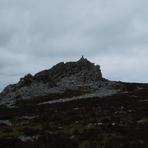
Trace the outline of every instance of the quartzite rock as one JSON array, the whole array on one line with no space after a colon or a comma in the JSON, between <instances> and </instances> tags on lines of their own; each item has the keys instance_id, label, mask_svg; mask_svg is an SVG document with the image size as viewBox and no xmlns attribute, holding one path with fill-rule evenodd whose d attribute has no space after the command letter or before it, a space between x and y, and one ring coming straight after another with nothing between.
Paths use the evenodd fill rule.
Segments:
<instances>
[{"instance_id":1,"label":"quartzite rock","mask_svg":"<svg viewBox=\"0 0 148 148\"><path fill-rule=\"evenodd\" d=\"M63 62L59 63L51 68L52 69L42 71L38 73L33 76L30 74L26 75L25 77L20 79L20 81L16 84L10 85L5 88L1 93L1 97L6 98L9 100L12 99L21 98L29 98L33 96L44 96L50 93L58 93L63 92L67 89L74 89L84 88L88 88L91 90L96 89L101 85L103 85L104 81L108 81L102 77L102 72L101 74L100 66L93 63L92 63L82 56L82 58L76 62L69 62L65 63Z\"/></svg>"}]
</instances>

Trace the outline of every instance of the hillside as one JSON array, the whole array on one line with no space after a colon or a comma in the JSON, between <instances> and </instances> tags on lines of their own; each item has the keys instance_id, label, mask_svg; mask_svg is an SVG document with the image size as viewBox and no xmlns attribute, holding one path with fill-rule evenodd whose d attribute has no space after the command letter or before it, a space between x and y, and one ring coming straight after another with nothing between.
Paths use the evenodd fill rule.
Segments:
<instances>
[{"instance_id":1,"label":"hillside","mask_svg":"<svg viewBox=\"0 0 148 148\"><path fill-rule=\"evenodd\" d=\"M134 148L147 148L148 146L148 101L148 84L133 83L129 83L110 81L104 78L103 77L99 66L92 63L83 57L81 59L75 62L60 63L52 67L51 69L42 71L32 76L30 73L23 78L16 84L7 86L2 92L0 96L0 147L7 148L52 148Z\"/></svg>"},{"instance_id":2,"label":"hillside","mask_svg":"<svg viewBox=\"0 0 148 148\"><path fill-rule=\"evenodd\" d=\"M102 73L100 69L100 66L93 63L92 63L83 57L81 59L75 62L66 62L68 63L61 62L57 64L50 69L44 70L34 75L28 74L24 77L20 79L20 81L16 84L9 85L2 91L0 96L1 100L1 105L3 104L9 106L14 106L17 100L18 101L25 100L29 100L32 98L36 98L40 97L49 98L51 96L55 95L59 95L60 97L59 98L64 95L65 98L65 93L69 92L69 91L74 93L69 96L68 94L66 97L81 96L85 94L93 94L100 93L106 95L106 92L108 96L108 89L111 94L118 92L117 91L117 90L112 88L112 86L114 82L109 81L102 77Z\"/></svg>"}]
</instances>

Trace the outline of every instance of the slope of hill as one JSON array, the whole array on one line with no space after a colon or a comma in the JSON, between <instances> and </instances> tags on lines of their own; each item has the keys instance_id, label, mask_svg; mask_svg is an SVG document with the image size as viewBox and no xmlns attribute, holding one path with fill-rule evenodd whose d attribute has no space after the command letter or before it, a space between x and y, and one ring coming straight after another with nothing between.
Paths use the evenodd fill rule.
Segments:
<instances>
[{"instance_id":1,"label":"slope of hill","mask_svg":"<svg viewBox=\"0 0 148 148\"><path fill-rule=\"evenodd\" d=\"M48 70L43 71L33 76L31 75L27 75L16 84L6 87L1 94L0 107L0 147L5 148L49 148L126 148L147 148L148 146L148 92L148 84L128 83L110 81L103 78L100 68L82 57L79 61L75 62L61 63Z\"/></svg>"}]
</instances>

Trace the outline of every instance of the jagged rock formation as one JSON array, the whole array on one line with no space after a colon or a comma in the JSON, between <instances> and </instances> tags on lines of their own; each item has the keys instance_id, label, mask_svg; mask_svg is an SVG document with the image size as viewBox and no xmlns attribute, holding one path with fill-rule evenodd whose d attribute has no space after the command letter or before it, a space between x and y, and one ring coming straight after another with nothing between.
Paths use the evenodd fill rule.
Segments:
<instances>
[{"instance_id":1,"label":"jagged rock formation","mask_svg":"<svg viewBox=\"0 0 148 148\"><path fill-rule=\"evenodd\" d=\"M147 148L148 146L148 100L147 96L148 88L148 84L118 82L110 81L103 78L100 67L90 62L82 57L79 61L76 62L60 63L48 70L41 71L33 76L30 73L23 78L16 84L7 86L1 94L0 103L0 147L5 148L11 147L16 148L43 148L47 147L58 148L101 148L99 147L108 148Z\"/></svg>"},{"instance_id":2,"label":"jagged rock formation","mask_svg":"<svg viewBox=\"0 0 148 148\"><path fill-rule=\"evenodd\" d=\"M76 62L69 62L65 63L63 62L59 63L51 68L52 69L42 71L38 73L33 76L30 74L26 75L25 77L20 79L20 81L16 84L7 86L2 92L1 95L3 98L7 98L4 100L8 100L9 103L13 99L27 99L34 96L44 96L51 93L63 93L66 89L77 90L81 89L84 90L94 91L98 89L100 87L104 85L107 80L102 77L102 72L101 74L100 66L90 62L82 56L82 58Z\"/></svg>"}]
</instances>

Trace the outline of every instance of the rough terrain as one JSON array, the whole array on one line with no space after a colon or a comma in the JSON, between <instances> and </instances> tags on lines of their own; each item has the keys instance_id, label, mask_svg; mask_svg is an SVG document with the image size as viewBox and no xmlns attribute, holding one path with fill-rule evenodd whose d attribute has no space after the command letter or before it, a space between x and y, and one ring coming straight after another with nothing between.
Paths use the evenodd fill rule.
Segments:
<instances>
[{"instance_id":1,"label":"rough terrain","mask_svg":"<svg viewBox=\"0 0 148 148\"><path fill-rule=\"evenodd\" d=\"M56 88L62 88L59 92L49 93L40 93L39 95L29 94L27 100L25 97L21 98L21 96L26 95L26 91L20 95L20 97L16 97L17 92L26 87L26 84L19 88L17 84L9 86L10 90L9 91L8 87L2 92L0 110L0 147L5 148L79 148L148 148L148 84L114 82L104 79L99 68L96 72L99 72L96 74L92 73L95 77L90 76L86 79L82 81L75 81L81 76L81 80L87 76L85 73L86 67L82 70L79 69L75 74L73 72L67 76L65 74L61 79L61 74L57 77L60 78L56 83ZM40 81L34 80L34 76L32 76L33 82L27 87L28 91L33 85ZM71 84L71 76L78 78ZM82 64L86 59L82 58L79 62ZM91 73L92 67L96 67L94 64L89 71ZM43 76L40 82L42 83L44 76ZM16 90L11 90L14 86ZM78 77L78 71L81 73ZM8 102L12 100L13 104ZM55 90L55 86L51 87ZM10 97L12 93L14 97ZM39 88L44 87L39 85ZM52 88L49 86L48 90ZM34 89L39 89L37 88L31 88Z\"/></svg>"}]
</instances>

